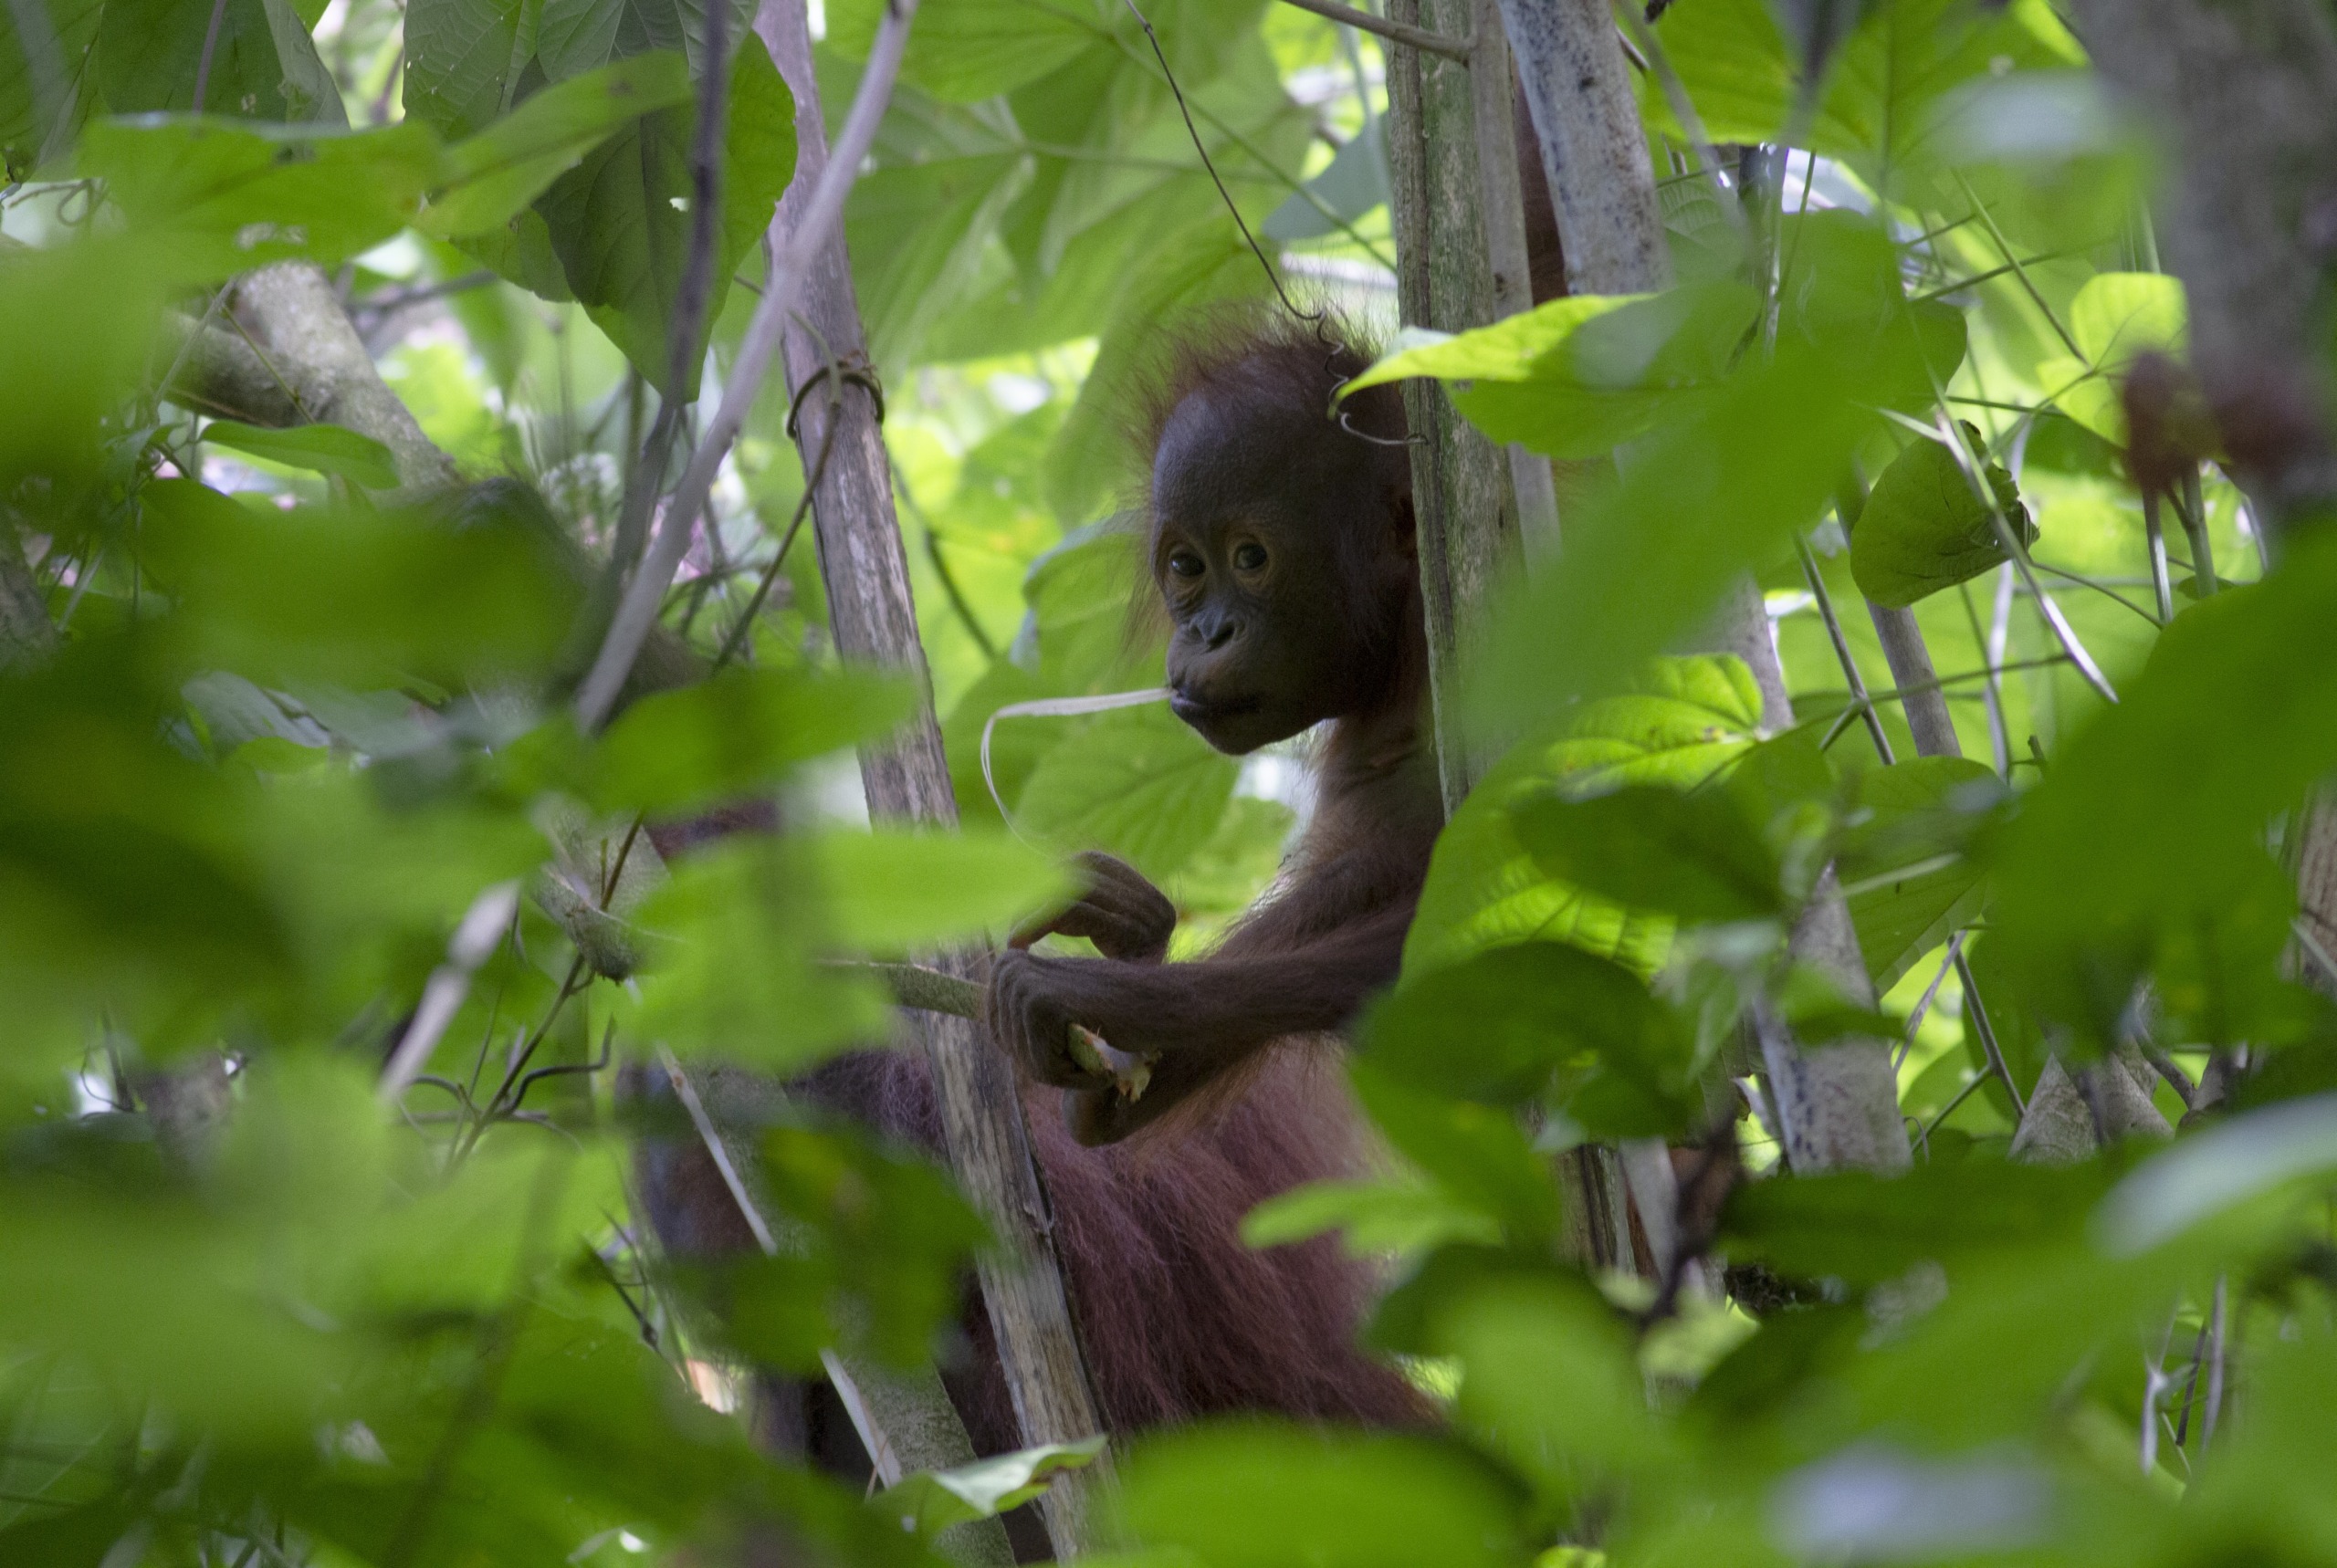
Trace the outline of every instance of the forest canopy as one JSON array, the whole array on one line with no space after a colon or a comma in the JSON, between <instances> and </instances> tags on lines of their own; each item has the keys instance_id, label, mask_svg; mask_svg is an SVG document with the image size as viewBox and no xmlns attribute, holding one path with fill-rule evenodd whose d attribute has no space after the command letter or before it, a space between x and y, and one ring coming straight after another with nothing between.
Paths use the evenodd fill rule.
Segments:
<instances>
[{"instance_id":1,"label":"forest canopy","mask_svg":"<svg viewBox=\"0 0 2337 1568\"><path fill-rule=\"evenodd\" d=\"M1557 1568L1719 1563L2337 1564L2337 81L2330 0L74 0L0 7L0 1563L202 1568L1006 1562L1008 1547L1126 1568ZM1257 319L1364 342L1325 420L1401 389L1443 820L1396 977L1322 1059L1375 1129L1369 1174L1284 1192L1242 1220L1248 1248L1336 1247L1382 1285L1362 1337L1433 1414L1402 1429L1240 1415L1106 1438L1080 1366L1065 1296L1013 1082L980 1029L985 956L1079 891L1083 851L1116 856L1175 905L1169 963L1198 959L1290 876L1317 800L1310 737L1225 756L1171 712L1147 559L1144 402L1178 334ZM865 1049L927 1052L945 1091L938 1147L839 1117L786 1085ZM699 1255L653 1213L670 1150L705 1159L744 1251ZM1022 1446L975 1460L940 1376L1001 1355ZM770 1389L812 1384L849 1417L826 1445L776 1436ZM1133 1099L1151 1065L1097 1040L1095 1071Z\"/></svg>"}]
</instances>

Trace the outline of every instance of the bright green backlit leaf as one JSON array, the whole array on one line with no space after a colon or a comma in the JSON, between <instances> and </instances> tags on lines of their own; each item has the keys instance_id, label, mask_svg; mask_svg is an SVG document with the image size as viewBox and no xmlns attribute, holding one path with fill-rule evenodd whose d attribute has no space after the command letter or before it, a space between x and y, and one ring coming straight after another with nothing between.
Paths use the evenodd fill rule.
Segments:
<instances>
[{"instance_id":1,"label":"bright green backlit leaf","mask_svg":"<svg viewBox=\"0 0 2337 1568\"><path fill-rule=\"evenodd\" d=\"M1851 538L1851 569L1861 591L1872 602L1892 607L1906 607L1931 594L1988 571L2008 559L1995 521L1999 516L2024 548L2035 543L2038 534L2007 468L1986 461L1984 471L1992 497L1984 502L1951 451L1941 442L1916 439L1882 472L1858 521ZM1971 451L1985 450L1977 431L1967 423L1963 428Z\"/></svg>"},{"instance_id":2,"label":"bright green backlit leaf","mask_svg":"<svg viewBox=\"0 0 2337 1568\"><path fill-rule=\"evenodd\" d=\"M1151 1438L1129 1458L1123 1472L1122 1513L1134 1534L1149 1545L1187 1547L1214 1568L1276 1568L1298 1561L1321 1568L1489 1568L1514 1563L1519 1549L1515 1498L1493 1469L1461 1448L1420 1437L1255 1422L1187 1431Z\"/></svg>"},{"instance_id":3,"label":"bright green backlit leaf","mask_svg":"<svg viewBox=\"0 0 2337 1568\"><path fill-rule=\"evenodd\" d=\"M387 239L410 221L443 167L437 139L425 125L412 121L351 132L271 127L227 120L151 118L97 120L85 131L77 167L85 175L102 178L136 234L162 244L189 281L218 277L288 258L332 266Z\"/></svg>"},{"instance_id":4,"label":"bright green backlit leaf","mask_svg":"<svg viewBox=\"0 0 2337 1568\"><path fill-rule=\"evenodd\" d=\"M382 443L335 424L310 424L281 429L261 428L229 420L212 420L201 435L205 442L278 464L344 478L363 488L378 490L394 489L399 481L393 454Z\"/></svg>"},{"instance_id":5,"label":"bright green backlit leaf","mask_svg":"<svg viewBox=\"0 0 2337 1568\"><path fill-rule=\"evenodd\" d=\"M618 62L539 92L484 131L456 144L447 151L448 183L419 216L418 227L443 236L477 233L508 223L603 139L645 112L687 104L692 96L686 67L679 55L662 51Z\"/></svg>"},{"instance_id":6,"label":"bright green backlit leaf","mask_svg":"<svg viewBox=\"0 0 2337 1568\"><path fill-rule=\"evenodd\" d=\"M1226 812L1239 769L1233 760L1218 753L1160 704L1107 712L1042 756L1015 802L1016 826L1063 849L1099 847L1124 858L1156 883L1171 877L1210 839Z\"/></svg>"},{"instance_id":7,"label":"bright green backlit leaf","mask_svg":"<svg viewBox=\"0 0 2337 1568\"><path fill-rule=\"evenodd\" d=\"M0 492L15 492L30 475L48 476L67 496L75 496L100 459L105 434L100 422L136 385L143 368L169 272L141 245L124 237L109 237L38 249L0 246Z\"/></svg>"},{"instance_id":8,"label":"bright green backlit leaf","mask_svg":"<svg viewBox=\"0 0 2337 1568\"><path fill-rule=\"evenodd\" d=\"M952 834L841 831L821 835L810 847L827 894L825 935L833 946L854 951L889 956L1007 929L1041 908L1060 905L1076 891L1070 874L1044 855L1007 833L968 831Z\"/></svg>"},{"instance_id":9,"label":"bright green backlit leaf","mask_svg":"<svg viewBox=\"0 0 2337 1568\"><path fill-rule=\"evenodd\" d=\"M1514 805L1541 797L1556 782L1589 789L1638 782L1692 789L1753 747L1759 727L1762 698L1748 669L1732 655L1657 660L1635 692L1590 703L1570 716L1556 740L1528 741L1513 749L1467 797L1438 841L1421 900L1407 939L1404 971L1410 976L1494 946L1527 939L1566 941L1636 966L1649 967L1668 938L1669 923L1630 912L1546 876L1519 840L1510 814Z\"/></svg>"},{"instance_id":10,"label":"bright green backlit leaf","mask_svg":"<svg viewBox=\"0 0 2337 1568\"><path fill-rule=\"evenodd\" d=\"M1076 1444L1048 1444L981 1459L949 1469L916 1472L878 1494L870 1506L887 1521L897 1521L902 1530L927 1537L953 1524L992 1517L1043 1495L1055 1474L1088 1466L1102 1453L1106 1439L1100 1436Z\"/></svg>"},{"instance_id":11,"label":"bright green backlit leaf","mask_svg":"<svg viewBox=\"0 0 2337 1568\"><path fill-rule=\"evenodd\" d=\"M1814 117L1799 140L1823 155L1848 158L1863 171L1893 173L1932 157L1936 107L1946 94L1963 83L2007 69L2052 69L2083 64L2081 52L2044 0L2024 0L1998 8L1960 0L1896 0L1870 6L1851 35L1832 50ZM1766 0L1711 0L1666 11L1655 29L1702 119L1705 134L1720 142L1774 142L1794 117L1803 74ZM1651 126L1684 141L1661 84L1651 72L1639 82L1643 112Z\"/></svg>"},{"instance_id":12,"label":"bright green backlit leaf","mask_svg":"<svg viewBox=\"0 0 2337 1568\"><path fill-rule=\"evenodd\" d=\"M886 1039L891 1016L884 991L871 976L817 960L834 947L820 861L809 848L790 839L739 838L716 843L675 862L671 879L645 900L633 920L645 934L647 968L639 977L642 1032L686 1054L707 1055L798 1071L850 1045Z\"/></svg>"},{"instance_id":13,"label":"bright green backlit leaf","mask_svg":"<svg viewBox=\"0 0 2337 1568\"><path fill-rule=\"evenodd\" d=\"M1648 431L1690 397L1717 382L1751 325L1757 304L1749 287L1734 281L1696 286L1656 296L1574 297L1556 300L1493 325L1389 355L1348 385L1349 391L1417 375L1455 382L1454 401L1466 415L1497 441L1516 442L1556 457L1595 456Z\"/></svg>"},{"instance_id":14,"label":"bright green backlit leaf","mask_svg":"<svg viewBox=\"0 0 2337 1568\"><path fill-rule=\"evenodd\" d=\"M1671 1446L1651 1412L1627 1325L1579 1278L1513 1276L1483 1281L1437 1304L1430 1333L1439 1352L1456 1357L1463 1366L1458 1409L1462 1420L1525 1474L1535 1477L1556 1495L1568 1495L1582 1480L1577 1465L1630 1469L1664 1458Z\"/></svg>"},{"instance_id":15,"label":"bright green backlit leaf","mask_svg":"<svg viewBox=\"0 0 2337 1568\"><path fill-rule=\"evenodd\" d=\"M2135 359L2148 351L2181 358L2187 353L2187 307L2180 280L2154 273L2103 273L2087 281L2069 306L2068 326L2082 358L2061 353L2040 361L2036 371L2038 382L2066 414L2112 444L2123 447L2128 434L2118 387Z\"/></svg>"},{"instance_id":16,"label":"bright green backlit leaf","mask_svg":"<svg viewBox=\"0 0 2337 1568\"><path fill-rule=\"evenodd\" d=\"M1343 1232L1347 1251L1357 1256L1423 1251L1453 1240L1492 1246L1500 1240L1500 1227L1481 1210L1457 1202L1431 1183L1410 1181L1316 1181L1271 1197L1250 1211L1242 1223L1241 1236L1254 1249L1302 1241L1330 1231Z\"/></svg>"},{"instance_id":17,"label":"bright green backlit leaf","mask_svg":"<svg viewBox=\"0 0 2337 1568\"><path fill-rule=\"evenodd\" d=\"M1060 68L1091 48L1110 48L1108 32L1069 8L1029 5L1023 0L948 0L912 29L901 72L905 80L944 102L971 103L1012 90ZM865 59L886 11L883 0L839 0L829 14L828 44L851 59Z\"/></svg>"}]
</instances>

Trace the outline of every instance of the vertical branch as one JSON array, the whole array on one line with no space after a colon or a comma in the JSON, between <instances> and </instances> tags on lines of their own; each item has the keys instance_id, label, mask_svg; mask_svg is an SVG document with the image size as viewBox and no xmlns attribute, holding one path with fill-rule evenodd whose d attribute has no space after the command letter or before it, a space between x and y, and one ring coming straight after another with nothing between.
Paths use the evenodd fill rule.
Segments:
<instances>
[{"instance_id":1,"label":"vertical branch","mask_svg":"<svg viewBox=\"0 0 2337 1568\"><path fill-rule=\"evenodd\" d=\"M952 1171L1001 1243L980 1265L980 1283L1025 1443L1034 1445L1087 1439L1103 1429L1074 1327L1041 1184L1010 1064L969 1019L918 1011L909 1017L932 1070ZM798 438L807 455L830 443L830 457L812 491L813 517L836 647L848 659L926 674L876 405L862 381L850 381L845 396L804 400ZM841 231L830 223L816 247L791 257L801 269L785 281L795 300L778 338L791 391L865 361L864 334ZM802 0L766 0L756 24L797 100L798 168L773 224L773 249L803 235L828 183L829 151ZM954 825L959 816L929 695L916 718L891 745L863 750L861 773L875 819ZM1087 1496L1093 1482L1085 1474L1052 1487L1041 1503L1057 1557L1067 1559L1088 1546ZM946 956L938 966L970 981L980 977L971 954Z\"/></svg>"},{"instance_id":2,"label":"vertical branch","mask_svg":"<svg viewBox=\"0 0 2337 1568\"><path fill-rule=\"evenodd\" d=\"M1488 246L1478 108L1468 65L1441 56L1397 46L1388 50L1391 204L1397 240L1399 317L1404 325L1454 331L1486 324L1497 316L1493 267ZM1517 517L1507 461L1493 443L1459 415L1440 382L1416 379L1403 383L1408 422L1413 439L1412 471L1441 780L1448 811L1456 807L1483 769L1459 732L1451 699L1455 676L1498 575L1520 558ZM1390 0L1389 19L1457 38L1469 32L1472 0ZM1514 264L1524 257L1522 214L1516 220Z\"/></svg>"}]
</instances>

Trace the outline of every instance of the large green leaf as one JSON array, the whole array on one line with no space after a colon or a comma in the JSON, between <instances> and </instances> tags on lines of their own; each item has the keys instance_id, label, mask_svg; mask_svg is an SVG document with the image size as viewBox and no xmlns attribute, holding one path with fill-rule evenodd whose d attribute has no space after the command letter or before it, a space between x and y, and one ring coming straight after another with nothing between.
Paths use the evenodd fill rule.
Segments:
<instances>
[{"instance_id":1,"label":"large green leaf","mask_svg":"<svg viewBox=\"0 0 2337 1568\"><path fill-rule=\"evenodd\" d=\"M949 834L848 831L820 835L811 844L827 901L828 938L846 949L889 956L941 946L946 941L1005 933L1043 908L1061 906L1076 890L1067 871L1029 845L1002 831L966 831Z\"/></svg>"},{"instance_id":2,"label":"large green leaf","mask_svg":"<svg viewBox=\"0 0 2337 1568\"><path fill-rule=\"evenodd\" d=\"M1998 517L2024 548L2034 543L2038 535L2008 470L1980 457L1991 497L1980 498L1954 453L1939 441L1915 440L1883 471L1857 522L1851 539L1851 568L1861 592L1874 603L1900 608L1994 569L2008 558L1996 525ZM1962 427L1969 451L1985 452L1978 432L1966 423Z\"/></svg>"},{"instance_id":3,"label":"large green leaf","mask_svg":"<svg viewBox=\"0 0 2337 1568\"><path fill-rule=\"evenodd\" d=\"M1741 660L1722 655L1658 661L1638 691L1587 705L1549 739L1525 742L1504 758L1467 798L1437 841L1427 883L1406 943L1405 972L1410 976L1500 944L1535 938L1567 942L1636 964L1650 961L1668 936L1669 923L1632 914L1546 875L1520 841L1510 813L1514 805L1540 797L1556 782L1584 789L1648 782L1683 789L1702 782L1756 743L1761 695Z\"/></svg>"},{"instance_id":4,"label":"large green leaf","mask_svg":"<svg viewBox=\"0 0 2337 1568\"><path fill-rule=\"evenodd\" d=\"M691 234L689 152L694 131L694 109L655 110L606 138L550 185L536 204L572 294L651 382L671 395L692 397L697 386L673 387L669 325ZM760 40L750 35L741 42L732 65L723 176L723 193L706 321L718 318L739 261L760 236L794 166L793 100Z\"/></svg>"},{"instance_id":5,"label":"large green leaf","mask_svg":"<svg viewBox=\"0 0 2337 1568\"><path fill-rule=\"evenodd\" d=\"M2122 447L2127 439L2124 414L2118 386L2136 358L2149 351L2181 357L2187 350L2187 308L2180 280L2162 273L2101 273L2087 282L2070 302L2068 325L2080 357L2061 353L2040 361L2035 376L2065 413L2104 439Z\"/></svg>"},{"instance_id":6,"label":"large green leaf","mask_svg":"<svg viewBox=\"0 0 2337 1568\"><path fill-rule=\"evenodd\" d=\"M1017 826L1063 848L1098 847L1121 856L1158 883L1172 876L1215 831L1231 798L1238 768L1158 704L1103 714L1041 758L1015 802Z\"/></svg>"},{"instance_id":7,"label":"large green leaf","mask_svg":"<svg viewBox=\"0 0 2337 1568\"><path fill-rule=\"evenodd\" d=\"M1877 406L1926 402L1964 356L1960 316L1907 303L1902 295L1895 250L1881 234L1848 214L1828 213L1802 228L1798 267L1808 268L1806 283L1789 293L1772 357L1755 356L1627 455L1620 481L1575 508L1567 520L1567 570L1538 575L1497 611L1488 647L1465 701L1474 719L1493 732L1533 723L1573 699L1614 691L1640 663L1691 633L1732 582L1771 559L1797 529L1814 523L1859 447L1881 423Z\"/></svg>"},{"instance_id":8,"label":"large green leaf","mask_svg":"<svg viewBox=\"0 0 2337 1568\"><path fill-rule=\"evenodd\" d=\"M131 225L192 280L221 277L274 261L296 258L334 265L392 236L410 220L442 167L437 138L424 124L405 123L351 132L245 124L216 119L141 119L96 120L85 131L78 165L83 174L101 178Z\"/></svg>"},{"instance_id":9,"label":"large green leaf","mask_svg":"<svg viewBox=\"0 0 2337 1568\"><path fill-rule=\"evenodd\" d=\"M1884 0L1868 7L1855 30L1832 51L1815 111L1801 141L1821 154L1852 159L1864 170L1889 174L1928 157L1935 110L1946 94L1964 82L2012 69L2052 69L2083 63L2067 30L2042 0L1990 7L1967 0ZM1774 142L1792 119L1802 90L1799 61L1765 0L1700 0L1666 10L1656 29L1711 138L1723 142ZM1685 140L1652 72L1640 82L1642 110L1651 126Z\"/></svg>"},{"instance_id":10,"label":"large green leaf","mask_svg":"<svg viewBox=\"0 0 2337 1568\"><path fill-rule=\"evenodd\" d=\"M1502 1103L1520 1103L1549 1094L1596 1136L1663 1135L1684 1124L1699 1102L1689 1071L1693 1062L1692 1038L1639 977L1613 963L1567 945L1529 942L1495 948L1410 981L1370 1010L1360 1032L1362 1058L1378 1071L1444 1095Z\"/></svg>"},{"instance_id":11,"label":"large green leaf","mask_svg":"<svg viewBox=\"0 0 2337 1568\"><path fill-rule=\"evenodd\" d=\"M1099 25L1085 5L1033 5L1025 0L948 0L917 18L902 67L903 80L945 102L970 103L1011 91L1051 73L1110 37L1109 25ZM886 9L883 0L841 0L829 11L827 42L850 57L865 58Z\"/></svg>"},{"instance_id":12,"label":"large green leaf","mask_svg":"<svg viewBox=\"0 0 2337 1568\"><path fill-rule=\"evenodd\" d=\"M844 672L819 678L805 671L769 668L727 671L685 689L655 695L629 706L603 737L591 794L601 808L678 814L734 800L775 784L795 765L863 741L875 739L902 722L914 709L913 694L905 683L868 672Z\"/></svg>"},{"instance_id":13,"label":"large green leaf","mask_svg":"<svg viewBox=\"0 0 2337 1568\"><path fill-rule=\"evenodd\" d=\"M87 107L89 91L88 62L104 9L105 0L28 0L13 13L19 25L0 29L0 170L15 179L27 175L61 131L68 131ZM35 72L21 30L26 17L44 21L54 44L54 60L64 79L49 82Z\"/></svg>"},{"instance_id":14,"label":"large green leaf","mask_svg":"<svg viewBox=\"0 0 2337 1568\"><path fill-rule=\"evenodd\" d=\"M210 444L282 465L343 478L366 489L393 489L400 481L392 453L380 442L337 425L318 423L277 429L257 427L228 420L214 420L204 427L202 439Z\"/></svg>"},{"instance_id":15,"label":"large green leaf","mask_svg":"<svg viewBox=\"0 0 2337 1568\"><path fill-rule=\"evenodd\" d=\"M1178 1433L1154 1438L1127 1462L1121 1507L1129 1528L1148 1545L1184 1548L1217 1568L1273 1568L1298 1560L1320 1568L1496 1568L1520 1554L1514 1495L1495 1470L1461 1448L1422 1437L1257 1423Z\"/></svg>"},{"instance_id":16,"label":"large green leaf","mask_svg":"<svg viewBox=\"0 0 2337 1568\"><path fill-rule=\"evenodd\" d=\"M1733 281L1690 287L1661 296L1577 297L1557 299L1495 324L1392 353L1349 384L1348 392L1411 376L1430 376L1456 383L1455 404L1490 435L1561 458L1594 457L1654 427L1659 420L1720 380L1753 322L1757 305L1750 287Z\"/></svg>"},{"instance_id":17,"label":"large green leaf","mask_svg":"<svg viewBox=\"0 0 2337 1568\"><path fill-rule=\"evenodd\" d=\"M115 113L195 110L224 116L347 127L349 122L337 85L317 53L308 26L286 0L224 0L204 105L195 105L194 92L213 8L179 0L107 0L95 57L106 103Z\"/></svg>"},{"instance_id":18,"label":"large green leaf","mask_svg":"<svg viewBox=\"0 0 2337 1568\"><path fill-rule=\"evenodd\" d=\"M507 224L606 136L644 113L688 103L692 96L686 66L678 54L660 52L622 61L544 89L484 131L456 144L446 152L447 181L421 215L417 226L441 236L468 234Z\"/></svg>"},{"instance_id":19,"label":"large green leaf","mask_svg":"<svg viewBox=\"0 0 2337 1568\"><path fill-rule=\"evenodd\" d=\"M1513 801L1509 814L1520 841L1547 875L1630 907L1661 911L1689 922L1755 919L1774 915L1780 910L1780 868L1776 856L1734 799L1724 791L1684 792L1640 785L1577 799L1556 789Z\"/></svg>"}]
</instances>

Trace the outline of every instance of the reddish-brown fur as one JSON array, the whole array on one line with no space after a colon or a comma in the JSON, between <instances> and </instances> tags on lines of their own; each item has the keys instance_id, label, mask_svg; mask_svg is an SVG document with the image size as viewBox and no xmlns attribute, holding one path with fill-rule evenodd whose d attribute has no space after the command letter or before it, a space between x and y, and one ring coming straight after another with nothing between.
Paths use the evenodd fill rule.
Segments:
<instances>
[{"instance_id":1,"label":"reddish-brown fur","mask_svg":"<svg viewBox=\"0 0 2337 1568\"><path fill-rule=\"evenodd\" d=\"M1261 1200L1310 1180L1358 1174L1362 1139L1329 1038L1374 990L1392 981L1441 812L1420 734L1426 671L1400 404L1391 388L1373 389L1352 402L1346 429L1329 415L1331 392L1368 360L1311 329L1254 316L1221 319L1181 339L1136 428L1145 455L1156 454L1177 410L1198 400L1238 442L1264 443L1272 495L1231 497L1284 517L1276 548L1292 547L1297 601L1342 641L1335 659L1263 666L1265 678L1336 686L1297 693L1293 711L1331 719L1315 749L1317 802L1310 826L1276 886L1204 960L1166 965L1163 902L1129 871L1130 900L1093 899L1051 924L1095 937L1105 960L1000 954L991 1014L1030 1002L1004 1032L1027 1067L1033 1038L1070 1019L1091 1024L1120 1048L1158 1051L1153 1086L1134 1109L1072 1070L1042 1061L1026 1089L1026 1110L1091 1374L1109 1427L1121 1433L1211 1414L1252 1410L1376 1425L1424 1421L1429 1406L1399 1374L1359 1349L1355 1335L1371 1291L1368 1271L1326 1239L1253 1251L1237 1235L1242 1218ZM926 1065L910 1053L844 1058L801 1086L812 1098L936 1149L940 1134ZM686 1249L734 1249L747 1239L706 1161L653 1151L652 1200L669 1245ZM948 1376L981 1452L1013 1447L1018 1436L979 1305L966 1314L973 1358Z\"/></svg>"}]
</instances>

